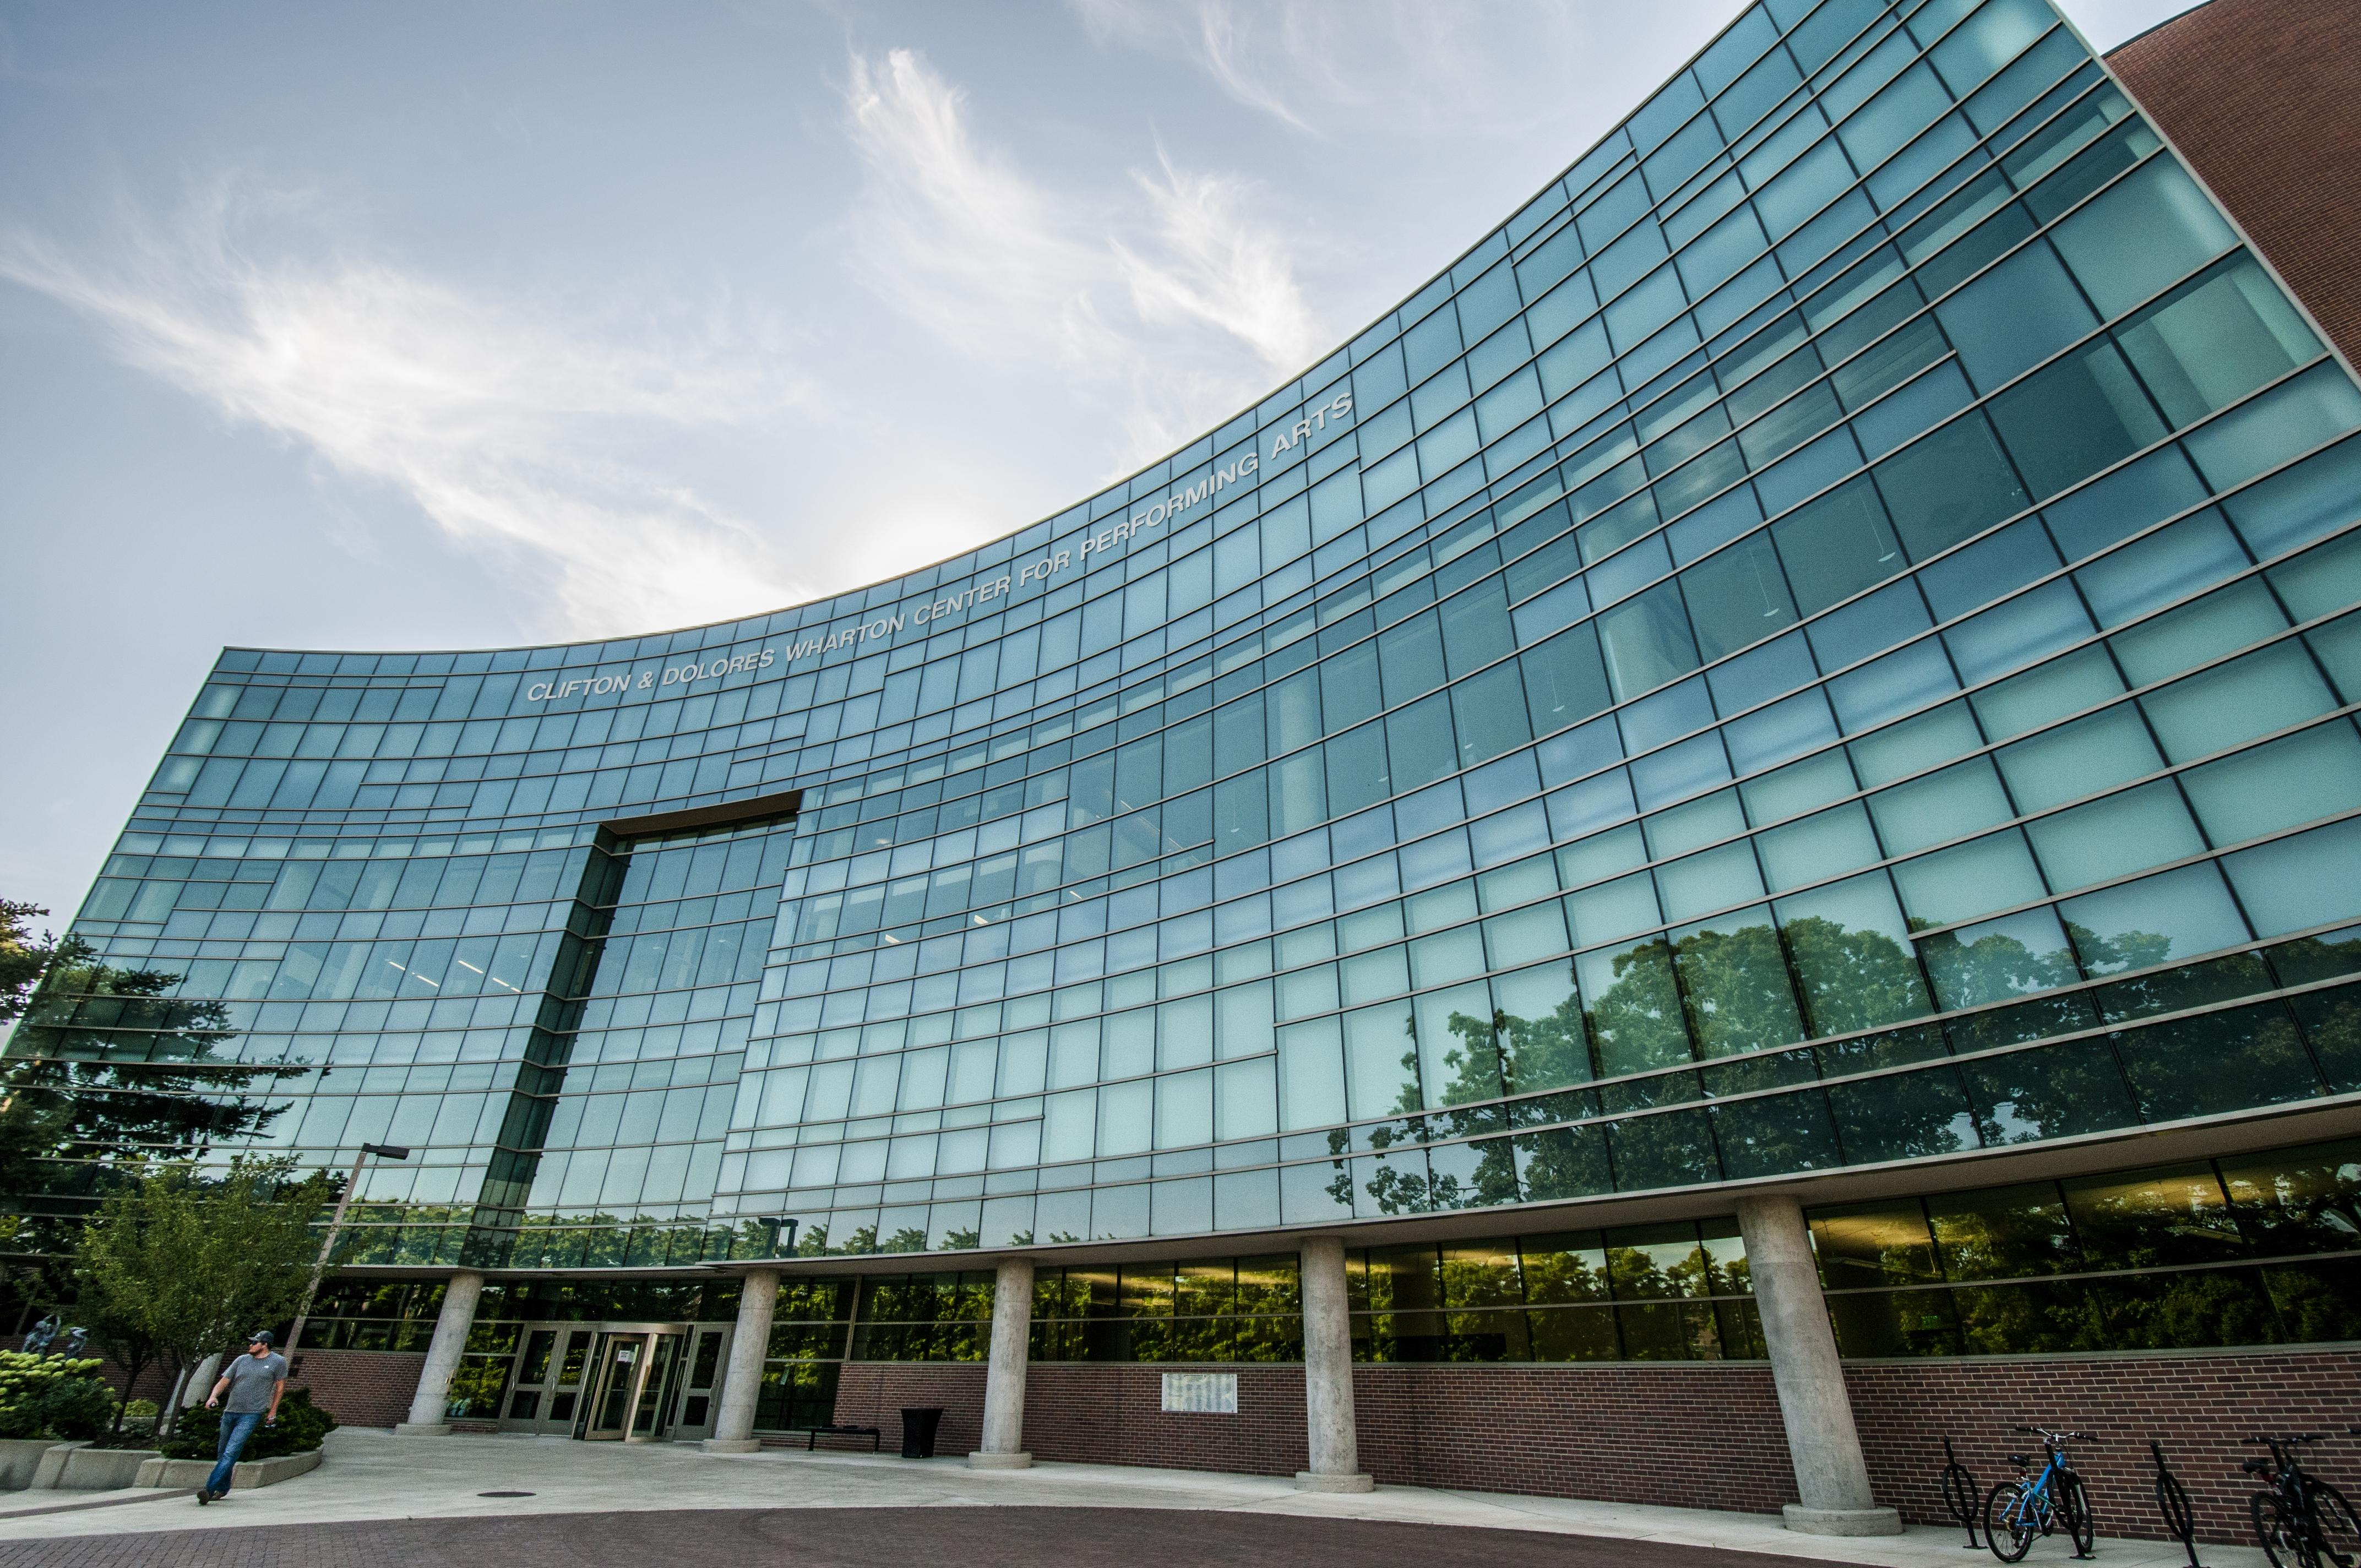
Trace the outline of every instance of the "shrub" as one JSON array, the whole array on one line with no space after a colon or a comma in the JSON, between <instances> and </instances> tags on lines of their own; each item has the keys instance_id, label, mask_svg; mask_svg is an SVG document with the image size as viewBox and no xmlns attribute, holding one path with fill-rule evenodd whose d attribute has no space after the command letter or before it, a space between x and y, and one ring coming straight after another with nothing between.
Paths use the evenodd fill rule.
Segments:
<instances>
[{"instance_id":1,"label":"shrub","mask_svg":"<svg viewBox=\"0 0 2361 1568\"><path fill-rule=\"evenodd\" d=\"M113 1428L116 1409L116 1394L105 1381L94 1376L69 1376L49 1383L36 1402L44 1432L62 1439L93 1440Z\"/></svg>"},{"instance_id":2,"label":"shrub","mask_svg":"<svg viewBox=\"0 0 2361 1568\"><path fill-rule=\"evenodd\" d=\"M326 1433L338 1424L328 1411L314 1406L309 1389L290 1387L281 1398L277 1426L258 1426L241 1453L242 1460L259 1460L318 1449ZM216 1449L222 1411L201 1407L183 1412L171 1436L159 1442L159 1450L170 1458L214 1458Z\"/></svg>"},{"instance_id":3,"label":"shrub","mask_svg":"<svg viewBox=\"0 0 2361 1568\"><path fill-rule=\"evenodd\" d=\"M97 1358L71 1360L16 1352L0 1352L0 1437L89 1439L112 1427L116 1399L112 1388L94 1374L103 1363Z\"/></svg>"},{"instance_id":4,"label":"shrub","mask_svg":"<svg viewBox=\"0 0 2361 1568\"><path fill-rule=\"evenodd\" d=\"M136 1398L127 1402L123 1412L126 1420L152 1420L159 1412L159 1406L155 1401L144 1398Z\"/></svg>"}]
</instances>

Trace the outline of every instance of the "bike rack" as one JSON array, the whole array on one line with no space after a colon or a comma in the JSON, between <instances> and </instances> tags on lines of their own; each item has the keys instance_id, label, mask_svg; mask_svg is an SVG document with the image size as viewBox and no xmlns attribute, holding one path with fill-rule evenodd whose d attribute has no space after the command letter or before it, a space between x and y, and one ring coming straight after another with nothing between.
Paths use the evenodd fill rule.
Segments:
<instances>
[{"instance_id":1,"label":"bike rack","mask_svg":"<svg viewBox=\"0 0 2361 1568\"><path fill-rule=\"evenodd\" d=\"M1975 1530L1981 1496L1971 1473L1958 1461L1950 1438L1947 1434L1943 1440L1947 1463L1940 1474L1939 1487L1942 1501L1952 1520L1967 1530L1966 1550L1978 1550L1981 1545Z\"/></svg>"},{"instance_id":2,"label":"bike rack","mask_svg":"<svg viewBox=\"0 0 2361 1568\"><path fill-rule=\"evenodd\" d=\"M2157 1471L2154 1489L2158 1506L2174 1538L2182 1544L2189 1558L2189 1568L2201 1568L2193 1543L2194 1525L2193 1511L2185 1486L2169 1471L2158 1442L2151 1441L2149 1445Z\"/></svg>"}]
</instances>

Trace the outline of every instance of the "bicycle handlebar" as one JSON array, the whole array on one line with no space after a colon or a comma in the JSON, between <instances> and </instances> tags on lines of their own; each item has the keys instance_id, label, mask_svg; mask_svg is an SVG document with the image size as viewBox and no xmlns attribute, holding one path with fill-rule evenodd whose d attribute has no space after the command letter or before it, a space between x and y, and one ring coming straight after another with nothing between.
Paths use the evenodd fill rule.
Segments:
<instances>
[{"instance_id":1,"label":"bicycle handlebar","mask_svg":"<svg viewBox=\"0 0 2361 1568\"><path fill-rule=\"evenodd\" d=\"M2323 1441L2326 1434L2316 1432L2304 1433L2287 1433L2277 1436L2255 1435L2242 1441L2247 1444L2260 1444L2313 1442ZM2361 1434L2361 1429L2349 1429L2357 1434Z\"/></svg>"},{"instance_id":2,"label":"bicycle handlebar","mask_svg":"<svg viewBox=\"0 0 2361 1568\"><path fill-rule=\"evenodd\" d=\"M2098 1441L2094 1433L2081 1431L2055 1431L2035 1426L2021 1425L2011 1428L2014 1431L2043 1436L2047 1439L2093 1442Z\"/></svg>"}]
</instances>

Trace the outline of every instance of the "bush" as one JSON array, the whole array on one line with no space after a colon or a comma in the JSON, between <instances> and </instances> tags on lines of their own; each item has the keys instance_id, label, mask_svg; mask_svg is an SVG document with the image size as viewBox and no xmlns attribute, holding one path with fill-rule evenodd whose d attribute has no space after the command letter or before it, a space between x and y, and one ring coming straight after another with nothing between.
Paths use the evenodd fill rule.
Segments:
<instances>
[{"instance_id":1,"label":"bush","mask_svg":"<svg viewBox=\"0 0 2361 1568\"><path fill-rule=\"evenodd\" d=\"M113 1428L116 1410L116 1394L109 1385L96 1376L70 1376L49 1383L35 1403L45 1434L65 1439L93 1440Z\"/></svg>"},{"instance_id":2,"label":"bush","mask_svg":"<svg viewBox=\"0 0 2361 1568\"><path fill-rule=\"evenodd\" d=\"M113 1389L95 1374L103 1363L97 1358L71 1360L16 1352L0 1352L0 1437L91 1439L112 1426L116 1404Z\"/></svg>"},{"instance_id":3,"label":"bush","mask_svg":"<svg viewBox=\"0 0 2361 1568\"><path fill-rule=\"evenodd\" d=\"M328 1411L314 1406L309 1389L290 1387L281 1397L277 1426L258 1426L240 1455L243 1460L266 1459L318 1449L326 1433L338 1424ZM167 1457L211 1459L215 1456L222 1412L200 1407L183 1412L172 1435L158 1444Z\"/></svg>"},{"instance_id":4,"label":"bush","mask_svg":"<svg viewBox=\"0 0 2361 1568\"><path fill-rule=\"evenodd\" d=\"M159 1413L159 1406L155 1401L143 1398L134 1398L126 1404L123 1413L126 1420L152 1420Z\"/></svg>"}]
</instances>

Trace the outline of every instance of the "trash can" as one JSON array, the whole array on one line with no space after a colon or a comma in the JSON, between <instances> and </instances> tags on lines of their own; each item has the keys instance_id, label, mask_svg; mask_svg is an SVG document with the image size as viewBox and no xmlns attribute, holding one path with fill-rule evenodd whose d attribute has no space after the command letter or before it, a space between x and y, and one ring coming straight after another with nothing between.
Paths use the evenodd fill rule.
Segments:
<instances>
[{"instance_id":1,"label":"trash can","mask_svg":"<svg viewBox=\"0 0 2361 1568\"><path fill-rule=\"evenodd\" d=\"M906 1408L901 1410L903 1438L901 1456L907 1458L934 1458L938 1430L944 1411L942 1408Z\"/></svg>"}]
</instances>

